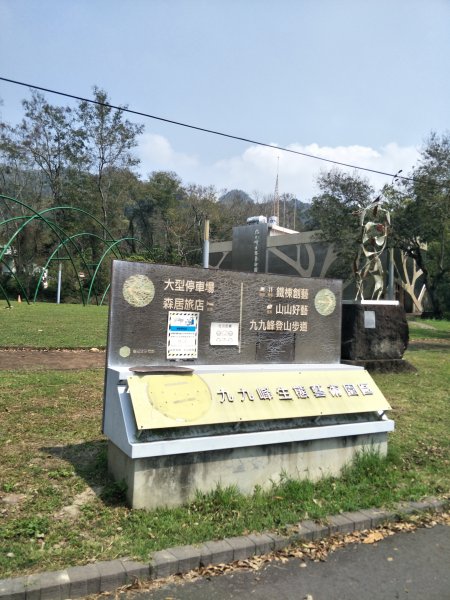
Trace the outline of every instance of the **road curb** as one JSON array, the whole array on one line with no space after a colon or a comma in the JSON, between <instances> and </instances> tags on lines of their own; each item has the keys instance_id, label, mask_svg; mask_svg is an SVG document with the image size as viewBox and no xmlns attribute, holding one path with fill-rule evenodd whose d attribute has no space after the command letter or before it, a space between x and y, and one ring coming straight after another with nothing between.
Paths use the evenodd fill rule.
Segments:
<instances>
[{"instance_id":1,"label":"road curb","mask_svg":"<svg viewBox=\"0 0 450 600\"><path fill-rule=\"evenodd\" d=\"M423 512L443 512L449 504L449 500L431 498L418 502L402 502L392 512L378 509L369 509L333 515L320 524L310 520L304 521L288 528L290 534L285 536L274 533L251 534L246 536L228 538L218 541L210 541L197 546L180 546L152 553L149 564L137 562L127 558L99 562L82 566L77 566L54 572L45 572L12 579L0 580L0 600L67 600L103 592L111 592L124 585L146 580L158 579L185 572L204 566L227 563L280 550L300 541L315 541L336 533L347 533L358 530L370 529L390 521L398 521L406 516Z\"/></svg>"}]
</instances>

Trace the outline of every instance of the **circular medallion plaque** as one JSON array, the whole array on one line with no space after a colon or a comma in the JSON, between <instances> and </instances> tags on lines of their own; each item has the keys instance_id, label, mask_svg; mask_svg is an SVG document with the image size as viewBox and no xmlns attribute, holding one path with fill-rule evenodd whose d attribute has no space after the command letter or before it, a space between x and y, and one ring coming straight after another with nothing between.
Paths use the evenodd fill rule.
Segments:
<instances>
[{"instance_id":1,"label":"circular medallion plaque","mask_svg":"<svg viewBox=\"0 0 450 600\"><path fill-rule=\"evenodd\" d=\"M327 316L333 313L335 309L336 305L336 297L333 291L327 288L322 288L316 295L314 301L314 305L318 313L323 316Z\"/></svg>"},{"instance_id":2,"label":"circular medallion plaque","mask_svg":"<svg viewBox=\"0 0 450 600\"><path fill-rule=\"evenodd\" d=\"M150 401L154 408L167 417L177 421L191 422L197 420L210 409L212 401L211 398L211 393L206 383L198 376L174 375L168 384L159 388L158 393L154 393L152 380L147 385L147 394Z\"/></svg>"},{"instance_id":3,"label":"circular medallion plaque","mask_svg":"<svg viewBox=\"0 0 450 600\"><path fill-rule=\"evenodd\" d=\"M140 308L149 304L153 299L155 294L155 290L153 282L146 275L132 275L125 280L122 291L124 299L132 306Z\"/></svg>"}]
</instances>

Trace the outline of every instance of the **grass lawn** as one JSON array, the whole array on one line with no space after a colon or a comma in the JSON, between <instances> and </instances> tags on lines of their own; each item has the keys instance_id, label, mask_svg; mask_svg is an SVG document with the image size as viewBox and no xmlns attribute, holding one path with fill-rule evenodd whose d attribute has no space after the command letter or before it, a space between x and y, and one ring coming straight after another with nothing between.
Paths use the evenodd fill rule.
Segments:
<instances>
[{"instance_id":1,"label":"grass lawn","mask_svg":"<svg viewBox=\"0 0 450 600\"><path fill-rule=\"evenodd\" d=\"M450 407L449 398L450 364L450 326L448 322L439 331L439 344L432 340L426 350L421 344L408 350L406 357L418 369L417 373L377 375L375 379L391 404L396 430L391 434L387 460L371 455L363 456L339 478L327 478L317 483L280 480L267 493L257 489L251 497L244 497L233 489L219 489L208 495L199 495L195 502L181 508L148 512L126 508L121 487L110 480L106 472L106 442L101 433L103 375L102 371L60 372L0 372L0 409L2 416L0 435L0 534L0 578L126 556L146 561L150 552L166 547L265 530L283 531L284 527L305 518L320 519L339 512L373 506L392 506L396 501L415 499L428 495L447 495L450 491ZM30 314L41 315L63 313L66 306L26 307ZM103 309L70 306L68 314L94 315L98 324ZM19 314L23 307L11 311L12 315ZM89 342L100 346L98 337Z\"/></svg>"},{"instance_id":2,"label":"grass lawn","mask_svg":"<svg viewBox=\"0 0 450 600\"><path fill-rule=\"evenodd\" d=\"M31 304L12 302L12 308L10 309L0 304L0 347L63 348L89 348L94 347L101 348L106 346L108 307L90 305L41 303Z\"/></svg>"}]
</instances>

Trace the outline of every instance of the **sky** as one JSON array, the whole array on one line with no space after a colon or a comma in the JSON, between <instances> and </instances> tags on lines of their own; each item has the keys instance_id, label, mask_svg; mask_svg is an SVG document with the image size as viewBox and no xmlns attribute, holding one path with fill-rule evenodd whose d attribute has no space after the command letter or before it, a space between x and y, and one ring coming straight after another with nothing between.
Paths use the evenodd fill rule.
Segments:
<instances>
[{"instance_id":1,"label":"sky","mask_svg":"<svg viewBox=\"0 0 450 600\"><path fill-rule=\"evenodd\" d=\"M144 179L156 170L175 171L185 184L214 185L219 192L241 188L258 200L273 192L278 171L280 194L289 193L306 202L318 193L316 178L331 164L281 151L276 146L389 173L409 174L418 161L420 151L432 131L443 134L449 131L450 97L450 0L0 0L0 76L91 99L94 84L107 92L111 103L149 114L273 145L268 148L209 134L147 118L127 117L146 126L136 151L141 161L139 171ZM0 81L0 117L13 125L23 117L21 100L30 96L28 88ZM378 189L392 178L358 171ZM73 105L71 100L46 93L51 104Z\"/></svg>"}]
</instances>

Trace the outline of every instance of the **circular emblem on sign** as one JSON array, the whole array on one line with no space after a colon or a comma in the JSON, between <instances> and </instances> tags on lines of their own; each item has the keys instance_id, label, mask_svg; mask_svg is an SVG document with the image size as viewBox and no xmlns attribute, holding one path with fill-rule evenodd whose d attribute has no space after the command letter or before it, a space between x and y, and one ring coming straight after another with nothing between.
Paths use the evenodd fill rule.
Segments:
<instances>
[{"instance_id":1,"label":"circular emblem on sign","mask_svg":"<svg viewBox=\"0 0 450 600\"><path fill-rule=\"evenodd\" d=\"M327 288L322 288L316 295L314 301L314 305L318 313L323 316L327 316L333 313L335 309L336 305L336 297L333 291Z\"/></svg>"},{"instance_id":2,"label":"circular emblem on sign","mask_svg":"<svg viewBox=\"0 0 450 600\"><path fill-rule=\"evenodd\" d=\"M130 356L131 352L131 351L130 347L126 346L122 346L119 350L119 354L122 358L126 358Z\"/></svg>"},{"instance_id":3,"label":"circular emblem on sign","mask_svg":"<svg viewBox=\"0 0 450 600\"><path fill-rule=\"evenodd\" d=\"M132 306L140 308L149 304L153 300L155 293L154 283L145 275L132 275L126 279L123 285L123 298Z\"/></svg>"},{"instance_id":4,"label":"circular emblem on sign","mask_svg":"<svg viewBox=\"0 0 450 600\"><path fill-rule=\"evenodd\" d=\"M154 408L167 417L176 421L180 421L189 422L197 420L209 410L212 402L211 397L211 393L206 383L197 375L188 376L184 375L175 375L170 378L166 385L160 385L159 389L154 390L154 384L152 379L147 385L147 394L150 401Z\"/></svg>"}]
</instances>

